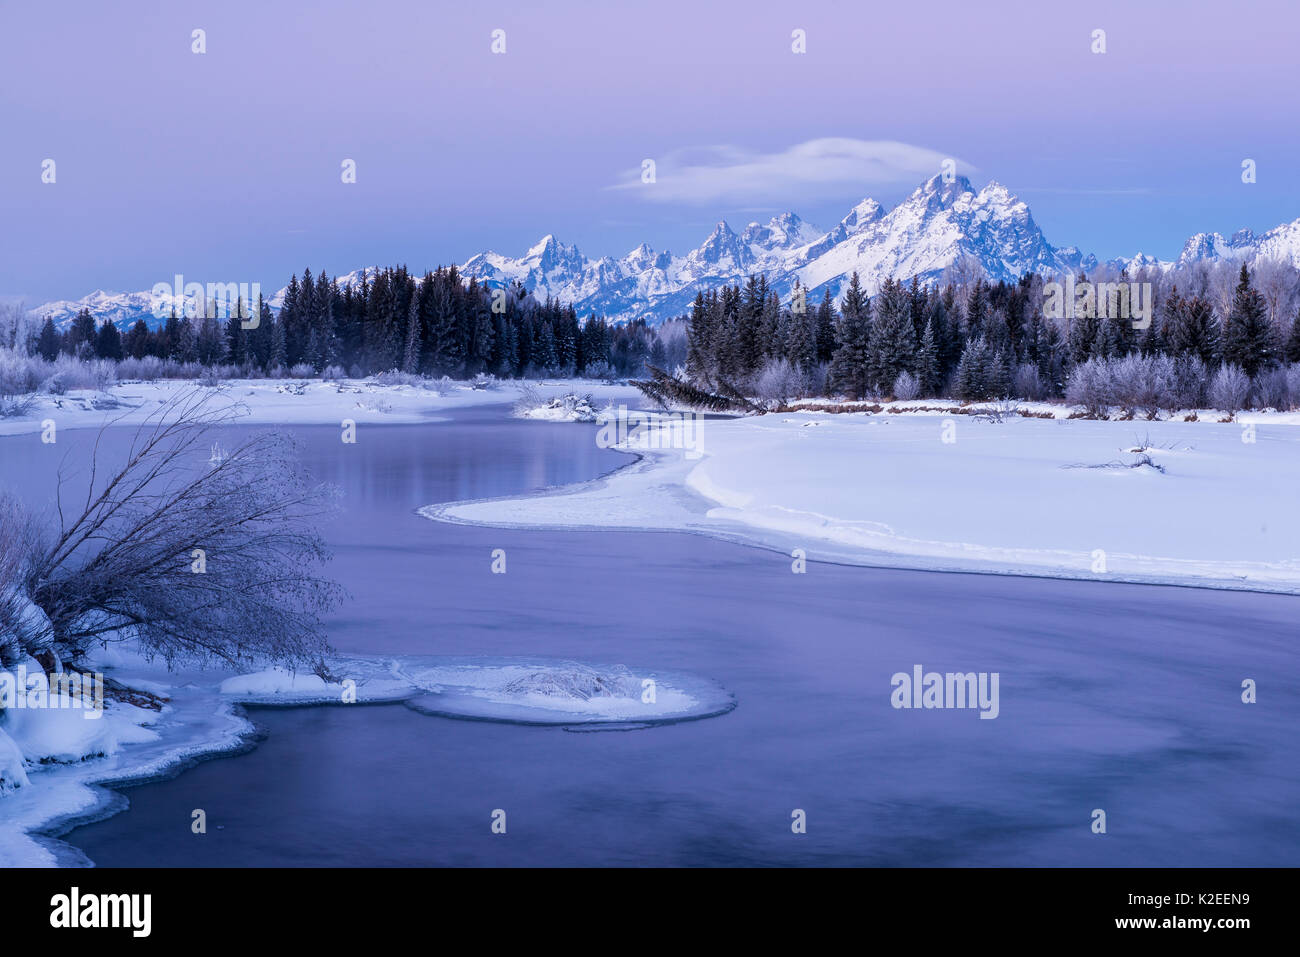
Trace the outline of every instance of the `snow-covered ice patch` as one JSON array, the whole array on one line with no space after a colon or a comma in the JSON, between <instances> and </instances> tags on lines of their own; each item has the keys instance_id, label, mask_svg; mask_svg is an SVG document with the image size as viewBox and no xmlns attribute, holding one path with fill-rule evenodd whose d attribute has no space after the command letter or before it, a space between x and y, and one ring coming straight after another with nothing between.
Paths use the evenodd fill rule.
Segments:
<instances>
[{"instance_id":1,"label":"snow-covered ice patch","mask_svg":"<svg viewBox=\"0 0 1300 957\"><path fill-rule=\"evenodd\" d=\"M428 692L407 701L408 706L424 713L443 716L545 725L627 724L643 726L710 717L726 713L736 706L734 697L717 683L691 674L646 669L633 670L621 665L598 665L558 659L466 658L431 660L425 665L409 664L409 677Z\"/></svg>"}]
</instances>

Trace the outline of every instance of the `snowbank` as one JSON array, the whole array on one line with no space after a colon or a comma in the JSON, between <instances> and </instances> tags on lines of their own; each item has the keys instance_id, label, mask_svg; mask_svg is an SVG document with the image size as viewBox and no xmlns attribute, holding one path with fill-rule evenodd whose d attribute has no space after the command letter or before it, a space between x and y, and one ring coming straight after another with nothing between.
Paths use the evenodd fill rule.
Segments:
<instances>
[{"instance_id":1,"label":"snowbank","mask_svg":"<svg viewBox=\"0 0 1300 957\"><path fill-rule=\"evenodd\" d=\"M503 380L496 389L475 389L470 382L429 382L425 385L385 384L372 379L331 381L291 379L229 380L213 388L225 399L244 405L247 414L239 421L247 425L338 425L345 419L366 423L412 424L447 421L437 413L477 406L513 403L524 387L592 395L603 401L629 401L641 395L632 387L585 380ZM71 391L64 396L36 395L31 408L21 416L0 419L0 436L40 432L44 421L53 420L59 429L98 428L110 423L133 426L179 392L197 387L193 381L162 380L152 383L118 384L103 392Z\"/></svg>"},{"instance_id":2,"label":"snowbank","mask_svg":"<svg viewBox=\"0 0 1300 957\"><path fill-rule=\"evenodd\" d=\"M10 709L4 713L3 728L28 762L43 763L69 763L117 754L124 744L139 743L157 740L158 733L148 728L159 717L156 713L124 703L117 703L105 709L101 717L91 717L92 713L77 707L63 694L50 694L49 707L36 710Z\"/></svg>"},{"instance_id":3,"label":"snowbank","mask_svg":"<svg viewBox=\"0 0 1300 957\"><path fill-rule=\"evenodd\" d=\"M428 518L486 525L664 529L700 532L804 552L809 559L929 569L1008 573L1300 592L1300 510L1293 506L1300 461L1300 417L1289 414L1248 413L1236 421L1103 421L1009 417L1000 421L966 415L798 412L700 423L700 460L673 449L656 450L609 478L553 494L432 506L421 511Z\"/></svg>"},{"instance_id":4,"label":"snowbank","mask_svg":"<svg viewBox=\"0 0 1300 957\"><path fill-rule=\"evenodd\" d=\"M29 781L25 770L23 754L16 743L10 738L3 728L0 728L0 797L5 791L27 785Z\"/></svg>"}]
</instances>

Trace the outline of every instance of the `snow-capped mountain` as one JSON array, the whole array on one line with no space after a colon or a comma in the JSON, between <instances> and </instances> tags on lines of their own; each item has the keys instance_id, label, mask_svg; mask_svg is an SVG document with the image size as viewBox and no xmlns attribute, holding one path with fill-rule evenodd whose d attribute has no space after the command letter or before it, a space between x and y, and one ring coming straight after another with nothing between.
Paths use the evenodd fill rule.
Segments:
<instances>
[{"instance_id":1,"label":"snow-capped mountain","mask_svg":"<svg viewBox=\"0 0 1300 957\"><path fill-rule=\"evenodd\" d=\"M152 314L153 299L151 291L124 293L116 293L104 290L98 290L78 300L63 300L47 303L30 311L42 321L48 316L53 319L56 327L65 328L83 308L89 309L99 323L108 320L124 330L142 316L153 325L157 323Z\"/></svg>"},{"instance_id":2,"label":"snow-capped mountain","mask_svg":"<svg viewBox=\"0 0 1300 957\"><path fill-rule=\"evenodd\" d=\"M498 284L522 283L538 299L554 298L574 305L581 316L594 312L618 321L643 317L655 322L687 313L697 292L720 284L742 282L750 273L765 273L777 293L786 297L797 282L815 299L827 288L839 299L851 275L857 271L867 293L874 293L888 276L932 282L959 261L977 262L988 279L1014 281L1026 272L1050 274L1090 272L1099 263L1073 246L1055 247L1046 240L1025 203L996 181L976 190L967 178L934 176L890 211L870 197L859 202L829 231L820 230L791 213L747 225L738 233L721 220L698 247L680 256L642 244L621 257L589 258L578 249L548 234L517 259L488 250L471 257L460 267L463 274ZM1188 240L1176 262L1143 255L1109 261L1113 268L1181 269L1198 262L1253 261L1259 257L1281 259L1300 268L1300 223L1300 218L1259 235L1244 229L1227 239L1217 233L1199 233ZM83 306L123 327L142 316L154 326L149 293L110 294L101 291L78 301L49 303L32 312L65 325ZM335 278L340 284L359 284L362 269ZM274 311L280 309L284 289L267 300Z\"/></svg>"},{"instance_id":3,"label":"snow-capped mountain","mask_svg":"<svg viewBox=\"0 0 1300 957\"><path fill-rule=\"evenodd\" d=\"M778 293L787 294L797 282L817 297L827 287L837 299L855 270L870 294L890 276L934 281L959 258L974 257L990 278L1014 280L1027 271L1048 273L1093 268L1095 260L1072 248L1057 249L1046 241L1025 204L996 182L976 191L964 176L948 182L935 175L890 212L869 198L854 206L834 228L824 233L789 212L764 223L750 223L739 235L721 221L701 245L681 258L640 246L621 259L591 260L549 236L517 260L490 252L473 257L461 267L465 273L496 281L520 281L540 297L552 296L573 303L581 314L593 311L624 320L643 316L657 321L683 313L699 290L723 283L739 282L752 273L764 272Z\"/></svg>"}]
</instances>

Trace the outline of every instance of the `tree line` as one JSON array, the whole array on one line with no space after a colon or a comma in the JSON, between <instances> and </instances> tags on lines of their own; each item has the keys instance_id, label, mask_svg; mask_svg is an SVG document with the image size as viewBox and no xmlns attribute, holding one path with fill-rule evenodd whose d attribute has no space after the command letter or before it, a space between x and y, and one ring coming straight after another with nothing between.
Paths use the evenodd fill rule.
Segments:
<instances>
[{"instance_id":1,"label":"tree line","mask_svg":"<svg viewBox=\"0 0 1300 957\"><path fill-rule=\"evenodd\" d=\"M811 303L798 284L784 304L763 275L750 276L743 285L725 286L697 294L690 312L686 377L692 386L720 393L785 398L792 395L842 395L852 399L948 396L972 401L1012 396L1034 399L1064 396L1071 371L1087 362L1115 360L1131 355L1196 359L1207 369L1229 364L1252 379L1284 364L1300 362L1300 315L1283 322L1270 317L1267 299L1253 286L1251 271L1243 264L1226 310L1204 292L1181 293L1175 283L1156 297L1154 313L1146 329L1136 329L1129 318L1088 309L1064 322L1044 316L1044 277L1029 273L1015 283L974 280L931 285L887 279L875 296L868 296L854 272L838 308L827 288L819 303Z\"/></svg>"},{"instance_id":2,"label":"tree line","mask_svg":"<svg viewBox=\"0 0 1300 957\"><path fill-rule=\"evenodd\" d=\"M50 362L60 354L113 360L155 358L209 367L227 365L253 374L293 369L296 374L321 374L330 368L356 377L390 371L461 378L487 373L506 378L533 376L625 376L638 374L646 362L670 362L662 337L643 320L614 325L595 313L580 321L573 307L551 299L539 303L519 282L505 288L482 284L475 276L465 280L454 266L439 268L418 278L401 266L364 272L358 282L341 284L322 272L314 276L309 269L292 277L277 316L260 296L256 305L237 302L227 318L218 318L213 303L189 317L173 314L156 329L140 318L123 334L110 321L99 322L84 308L62 333L47 316L30 349Z\"/></svg>"}]
</instances>

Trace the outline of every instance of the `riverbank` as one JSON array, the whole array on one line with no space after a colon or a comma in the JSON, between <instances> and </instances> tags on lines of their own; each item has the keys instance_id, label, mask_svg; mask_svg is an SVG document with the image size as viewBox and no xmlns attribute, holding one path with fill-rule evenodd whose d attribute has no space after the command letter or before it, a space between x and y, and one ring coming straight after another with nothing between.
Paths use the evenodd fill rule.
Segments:
<instances>
[{"instance_id":1,"label":"riverbank","mask_svg":"<svg viewBox=\"0 0 1300 957\"><path fill-rule=\"evenodd\" d=\"M1291 414L1241 414L1236 421L1121 421L947 414L941 411L894 414L803 411L697 422L692 447L670 441L648 443L636 436L614 447L641 453L645 458L608 478L554 494L428 506L422 513L432 519L521 528L609 528L700 532L767 545L800 559L931 570L1028 575L1300 593L1300 512L1293 504L1300 473L1300 418Z\"/></svg>"}]
</instances>

